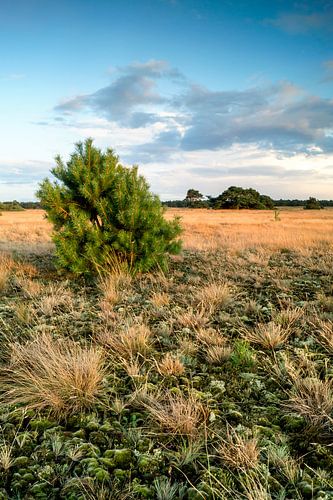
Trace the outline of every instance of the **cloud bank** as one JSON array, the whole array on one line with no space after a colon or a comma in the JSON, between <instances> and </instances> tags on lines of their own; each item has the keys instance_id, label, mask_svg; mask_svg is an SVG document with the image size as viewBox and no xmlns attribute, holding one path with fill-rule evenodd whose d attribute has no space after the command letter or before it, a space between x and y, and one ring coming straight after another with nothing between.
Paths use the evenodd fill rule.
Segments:
<instances>
[{"instance_id":1,"label":"cloud bank","mask_svg":"<svg viewBox=\"0 0 333 500\"><path fill-rule=\"evenodd\" d=\"M109 84L90 93L84 93L64 99L54 107L54 115L34 123L51 131L56 129L66 136L72 135L73 141L67 139L68 145L88 136L94 137L99 147L113 146L120 155L122 161L128 164L139 164L140 170L148 179L154 192L160 194L163 199L182 198L189 187L198 188L207 194L216 195L231 184L253 187L274 197L305 197L312 195L324 198L333 198L330 187L333 179L333 99L313 95L289 81L280 81L243 89L211 89L188 79L165 61L152 60L118 68L111 73ZM2 177L8 192L11 184L30 182L42 178L46 173L45 164L33 167L3 166ZM332 61L326 61L324 68L330 73Z\"/></svg>"},{"instance_id":2,"label":"cloud bank","mask_svg":"<svg viewBox=\"0 0 333 500\"><path fill-rule=\"evenodd\" d=\"M89 94L75 96L57 105L55 111L65 116L86 113L102 118L121 127L137 128L154 127L155 133L152 141L138 145L133 152L138 153L140 161L167 161L175 153L181 151L217 150L237 144L255 144L260 148L276 150L280 155L290 156L301 152L310 155L326 154L333 152L333 100L312 95L288 81L281 81L274 84L242 90L211 90L196 83L190 82L176 70L169 67L165 61L150 61L142 64L137 63L119 69L118 73L109 85ZM331 61L326 63L329 70Z\"/></svg>"}]
</instances>

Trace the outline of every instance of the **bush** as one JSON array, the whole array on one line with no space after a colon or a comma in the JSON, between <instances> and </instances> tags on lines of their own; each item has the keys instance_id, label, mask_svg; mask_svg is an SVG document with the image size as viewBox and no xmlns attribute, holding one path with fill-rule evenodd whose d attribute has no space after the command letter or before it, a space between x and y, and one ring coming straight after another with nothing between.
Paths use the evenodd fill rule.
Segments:
<instances>
[{"instance_id":1,"label":"bush","mask_svg":"<svg viewBox=\"0 0 333 500\"><path fill-rule=\"evenodd\" d=\"M310 197L306 202L304 208L304 209L311 210L317 210L322 208L321 204L316 198L312 197Z\"/></svg>"},{"instance_id":2,"label":"bush","mask_svg":"<svg viewBox=\"0 0 333 500\"><path fill-rule=\"evenodd\" d=\"M148 184L144 178L138 175L137 167L128 168L121 165L118 157L112 149L107 149L105 153L93 146L93 139L88 139L83 143L79 143L66 165L60 157L56 157L57 166L50 171L60 182L52 182L46 178L41 184L37 195L47 213L47 217L54 225L54 237L59 265L77 274L91 273L106 268L109 264L123 262L133 271L147 271L156 266L166 270L167 264L167 253L179 253L181 245L179 237L181 230L177 217L168 222L164 217L164 210L158 197L150 193Z\"/></svg>"},{"instance_id":3,"label":"bush","mask_svg":"<svg viewBox=\"0 0 333 500\"><path fill-rule=\"evenodd\" d=\"M249 188L245 189L240 187L231 186L220 195L216 198L211 200L213 204L213 208L218 209L274 209L274 202L269 196L265 195L260 195L260 193L253 188Z\"/></svg>"}]
</instances>

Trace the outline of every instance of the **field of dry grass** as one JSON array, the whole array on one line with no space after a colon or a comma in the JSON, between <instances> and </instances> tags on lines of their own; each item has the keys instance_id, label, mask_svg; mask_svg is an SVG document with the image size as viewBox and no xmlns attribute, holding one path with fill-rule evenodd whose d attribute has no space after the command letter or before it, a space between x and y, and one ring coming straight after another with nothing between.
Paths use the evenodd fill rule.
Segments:
<instances>
[{"instance_id":1,"label":"field of dry grass","mask_svg":"<svg viewBox=\"0 0 333 500\"><path fill-rule=\"evenodd\" d=\"M0 218L0 251L13 250L21 250L25 252L30 251L39 253L48 252L53 246L51 239L51 226L44 217L45 213L43 210L27 210L16 212L3 212Z\"/></svg>"},{"instance_id":2,"label":"field of dry grass","mask_svg":"<svg viewBox=\"0 0 333 500\"><path fill-rule=\"evenodd\" d=\"M247 248L267 248L274 251L283 248L298 249L312 247L323 244L333 245L333 209L327 209L319 211L306 211L302 209L287 209L281 210L278 216L279 220L275 220L274 211L264 210L221 210L191 209L168 209L167 218L176 215L181 217L185 233L184 237L185 248L205 250L212 250L223 247L235 250L241 250Z\"/></svg>"},{"instance_id":3,"label":"field of dry grass","mask_svg":"<svg viewBox=\"0 0 333 500\"><path fill-rule=\"evenodd\" d=\"M224 210L188 209L168 209L165 217L170 218L175 215L181 217L182 224L184 229L184 248L194 250L212 250L222 248L228 248L235 251L250 248L266 248L270 250L277 250L284 248L299 250L325 245L333 248L333 209L327 209L319 211L307 211L300 209L283 209L278 216L279 220L275 220L274 211L248 210ZM52 248L51 237L51 226L45 219L43 210L27 210L22 212L4 212L0 219L0 250L11 249L30 249L39 253L48 251Z\"/></svg>"},{"instance_id":4,"label":"field of dry grass","mask_svg":"<svg viewBox=\"0 0 333 500\"><path fill-rule=\"evenodd\" d=\"M129 500L232 500L333 499L333 210L311 211L282 209L276 221L272 211L228 211L169 209L165 217L180 216L184 230L184 251L170 260L169 273L155 272L133 276L121 268L96 279L77 278L56 269L50 227L41 210L2 213L0 226L0 499Z\"/></svg>"}]
</instances>

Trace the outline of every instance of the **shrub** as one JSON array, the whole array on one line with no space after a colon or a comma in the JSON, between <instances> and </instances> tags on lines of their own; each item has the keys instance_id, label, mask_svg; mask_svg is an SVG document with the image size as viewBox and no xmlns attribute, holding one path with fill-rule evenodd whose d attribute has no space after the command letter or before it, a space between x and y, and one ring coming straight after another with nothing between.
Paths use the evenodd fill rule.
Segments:
<instances>
[{"instance_id":1,"label":"shrub","mask_svg":"<svg viewBox=\"0 0 333 500\"><path fill-rule=\"evenodd\" d=\"M306 202L304 208L304 209L311 210L317 210L322 208L321 204L316 198L312 197L310 197Z\"/></svg>"},{"instance_id":2,"label":"shrub","mask_svg":"<svg viewBox=\"0 0 333 500\"><path fill-rule=\"evenodd\" d=\"M167 268L167 253L178 253L181 245L179 237L181 230L177 217L170 221L165 220L162 206L158 197L150 193L148 184L144 178L138 175L137 167L128 168L121 165L118 158L112 149L107 149L105 153L93 146L93 139L88 139L83 143L78 143L68 162L64 164L60 156L56 157L57 166L50 171L59 180L53 183L47 179L42 182L37 194L42 206L46 210L48 219L54 224L54 238L59 265L77 274L91 273L112 266L112 262L124 262L134 271L147 271L154 267Z\"/></svg>"},{"instance_id":3,"label":"shrub","mask_svg":"<svg viewBox=\"0 0 333 500\"><path fill-rule=\"evenodd\" d=\"M216 198L211 200L214 209L245 209L274 209L274 202L269 196L265 195L260 195L260 193L253 188L249 188L245 189L240 187L231 186Z\"/></svg>"}]
</instances>

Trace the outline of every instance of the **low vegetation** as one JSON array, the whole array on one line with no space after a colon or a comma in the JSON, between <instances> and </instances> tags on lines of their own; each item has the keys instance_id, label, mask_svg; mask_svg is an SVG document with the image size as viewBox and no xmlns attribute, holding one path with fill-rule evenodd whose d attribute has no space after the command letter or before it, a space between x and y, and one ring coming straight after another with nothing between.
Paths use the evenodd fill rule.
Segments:
<instances>
[{"instance_id":1,"label":"low vegetation","mask_svg":"<svg viewBox=\"0 0 333 500\"><path fill-rule=\"evenodd\" d=\"M184 252L171 258L167 274L160 271L132 276L120 260L111 274L100 273L88 280L57 270L49 226L38 210L4 214L0 220L0 236L2 252L0 262L0 499L181 499L187 500L216 499L304 499L327 500L333 497L333 365L333 260L330 209L319 211L314 225L309 211L282 211L278 223L269 212L228 212L228 224L223 212L201 211L202 222L194 218L196 210L183 212ZM215 241L206 242L214 234Z\"/></svg>"}]
</instances>

